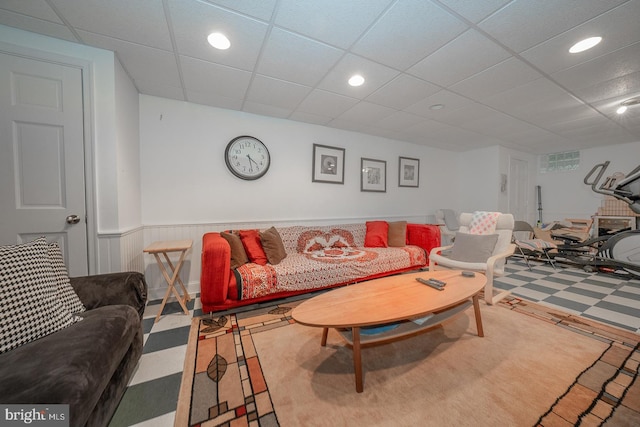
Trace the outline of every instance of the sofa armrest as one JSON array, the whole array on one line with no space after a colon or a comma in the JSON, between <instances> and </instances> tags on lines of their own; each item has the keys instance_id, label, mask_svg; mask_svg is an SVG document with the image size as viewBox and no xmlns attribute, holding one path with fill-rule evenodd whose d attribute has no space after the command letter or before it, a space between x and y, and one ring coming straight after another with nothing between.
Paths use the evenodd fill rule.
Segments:
<instances>
[{"instance_id":1,"label":"sofa armrest","mask_svg":"<svg viewBox=\"0 0 640 427\"><path fill-rule=\"evenodd\" d=\"M88 310L103 306L120 304L132 306L138 313L141 319L143 315L147 299L147 285L144 275L138 272L123 272L119 273L110 273L98 275L75 277L70 277L70 282L83 304Z\"/></svg>"},{"instance_id":2,"label":"sofa armrest","mask_svg":"<svg viewBox=\"0 0 640 427\"><path fill-rule=\"evenodd\" d=\"M229 285L231 272L230 268L231 250L228 242L217 232L203 234L201 261L201 300L203 307L203 311L207 312L207 307L214 304L223 304L227 299L229 292Z\"/></svg>"},{"instance_id":3,"label":"sofa armrest","mask_svg":"<svg viewBox=\"0 0 640 427\"><path fill-rule=\"evenodd\" d=\"M409 223L407 226L407 244L418 246L424 249L428 264L428 258L431 251L434 247L438 247L441 243L441 233L438 225L424 224L417 224Z\"/></svg>"}]
</instances>

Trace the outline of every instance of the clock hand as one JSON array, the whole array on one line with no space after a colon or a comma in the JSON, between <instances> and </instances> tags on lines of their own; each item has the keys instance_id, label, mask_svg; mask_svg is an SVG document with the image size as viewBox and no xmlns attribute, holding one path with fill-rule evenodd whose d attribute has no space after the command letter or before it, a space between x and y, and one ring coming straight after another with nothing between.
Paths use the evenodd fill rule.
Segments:
<instances>
[{"instance_id":1,"label":"clock hand","mask_svg":"<svg viewBox=\"0 0 640 427\"><path fill-rule=\"evenodd\" d=\"M256 167L260 168L259 167L258 163L254 160L253 160L249 154L247 154L247 158L249 159L250 163L251 166L251 162L253 162L256 166ZM251 169L249 170L252 170L252 165L251 167L250 165Z\"/></svg>"}]
</instances>

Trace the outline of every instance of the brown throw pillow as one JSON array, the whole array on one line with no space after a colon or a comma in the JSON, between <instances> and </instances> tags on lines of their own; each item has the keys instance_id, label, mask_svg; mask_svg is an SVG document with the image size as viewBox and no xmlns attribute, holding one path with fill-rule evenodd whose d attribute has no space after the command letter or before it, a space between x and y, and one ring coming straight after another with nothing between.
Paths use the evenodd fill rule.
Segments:
<instances>
[{"instance_id":1,"label":"brown throw pillow","mask_svg":"<svg viewBox=\"0 0 640 427\"><path fill-rule=\"evenodd\" d=\"M274 265L280 263L287 256L281 237L275 227L272 227L260 233L260 239L268 260L270 264Z\"/></svg>"},{"instance_id":2,"label":"brown throw pillow","mask_svg":"<svg viewBox=\"0 0 640 427\"><path fill-rule=\"evenodd\" d=\"M249 262L249 260L239 236L235 234L226 232L222 232L221 235L229 244L231 249L231 263L230 268L235 269Z\"/></svg>"},{"instance_id":3,"label":"brown throw pillow","mask_svg":"<svg viewBox=\"0 0 640 427\"><path fill-rule=\"evenodd\" d=\"M406 233L407 221L400 221L396 222L388 222L388 247L402 247L406 246Z\"/></svg>"}]
</instances>

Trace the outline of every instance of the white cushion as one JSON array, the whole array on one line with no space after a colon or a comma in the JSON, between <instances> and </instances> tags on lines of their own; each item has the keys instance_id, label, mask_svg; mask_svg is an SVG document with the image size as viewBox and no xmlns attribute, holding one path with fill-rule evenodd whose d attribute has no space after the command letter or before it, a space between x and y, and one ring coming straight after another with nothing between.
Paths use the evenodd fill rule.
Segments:
<instances>
[{"instance_id":1,"label":"white cushion","mask_svg":"<svg viewBox=\"0 0 640 427\"><path fill-rule=\"evenodd\" d=\"M474 263L486 263L488 258L492 256L498 238L498 234L480 235L457 232L455 238L450 257L452 259L458 261Z\"/></svg>"},{"instance_id":2,"label":"white cushion","mask_svg":"<svg viewBox=\"0 0 640 427\"><path fill-rule=\"evenodd\" d=\"M0 246L0 354L64 328L72 324L80 318L71 314L58 298L57 288L52 265L48 253L48 245L45 238L41 238L29 243L7 246Z\"/></svg>"}]
</instances>

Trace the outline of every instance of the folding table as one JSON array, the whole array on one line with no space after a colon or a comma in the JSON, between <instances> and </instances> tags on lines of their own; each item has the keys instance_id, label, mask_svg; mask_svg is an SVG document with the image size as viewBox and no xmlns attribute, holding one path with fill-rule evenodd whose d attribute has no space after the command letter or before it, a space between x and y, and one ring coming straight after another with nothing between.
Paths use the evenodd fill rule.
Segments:
<instances>
[{"instance_id":1,"label":"folding table","mask_svg":"<svg viewBox=\"0 0 640 427\"><path fill-rule=\"evenodd\" d=\"M144 252L153 254L160 269L168 285L168 288L154 322L159 320L166 303L171 293L173 293L177 299L185 314L190 314L185 303L191 299L188 292L179 275L181 269L183 265L187 251L191 248L193 243L191 239L167 241L158 241L153 243L144 249ZM173 252L180 252L179 259L175 267L170 259L168 254ZM175 286L176 282L181 286L183 294L181 297ZM167 264L168 270L160 256L162 254Z\"/></svg>"}]
</instances>

